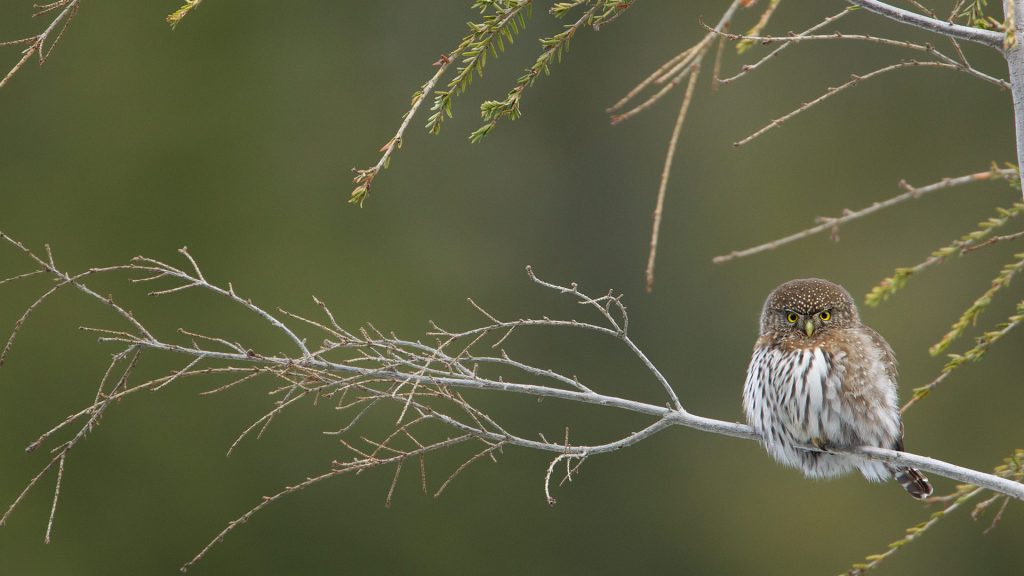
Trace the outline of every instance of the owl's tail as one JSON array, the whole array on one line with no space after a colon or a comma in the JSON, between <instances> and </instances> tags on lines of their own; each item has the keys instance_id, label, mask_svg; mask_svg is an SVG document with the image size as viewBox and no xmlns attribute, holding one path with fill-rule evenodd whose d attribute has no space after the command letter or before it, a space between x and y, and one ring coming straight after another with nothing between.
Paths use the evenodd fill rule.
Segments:
<instances>
[{"instance_id":1,"label":"owl's tail","mask_svg":"<svg viewBox=\"0 0 1024 576\"><path fill-rule=\"evenodd\" d=\"M915 498L922 500L931 495L933 490L927 478L916 469L908 467L900 467L893 470L895 478L908 493Z\"/></svg>"}]
</instances>

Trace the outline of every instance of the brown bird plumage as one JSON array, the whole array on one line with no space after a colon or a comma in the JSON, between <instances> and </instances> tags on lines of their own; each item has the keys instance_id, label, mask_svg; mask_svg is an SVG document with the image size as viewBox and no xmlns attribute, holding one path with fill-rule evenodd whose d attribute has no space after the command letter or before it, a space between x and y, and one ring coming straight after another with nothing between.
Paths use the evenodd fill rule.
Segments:
<instances>
[{"instance_id":1,"label":"brown bird plumage","mask_svg":"<svg viewBox=\"0 0 1024 576\"><path fill-rule=\"evenodd\" d=\"M780 463L801 469L808 478L831 478L857 469L870 481L884 481L894 476L914 498L924 499L933 491L926 478L917 470L842 454L831 454L802 448L811 445L824 449L869 446L903 450L903 429L897 404L896 361L890 346L877 332L861 323L853 298L844 288L831 282L814 278L794 280L780 285L767 298L761 315L760 332L750 363L743 392L743 407L749 424L759 433L769 454Z\"/></svg>"}]
</instances>

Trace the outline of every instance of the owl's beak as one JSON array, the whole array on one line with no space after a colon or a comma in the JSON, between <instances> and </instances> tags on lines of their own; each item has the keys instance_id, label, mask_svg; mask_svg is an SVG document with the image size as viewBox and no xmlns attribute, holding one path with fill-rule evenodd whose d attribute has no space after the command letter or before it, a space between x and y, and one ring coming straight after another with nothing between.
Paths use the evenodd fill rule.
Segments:
<instances>
[{"instance_id":1,"label":"owl's beak","mask_svg":"<svg viewBox=\"0 0 1024 576\"><path fill-rule=\"evenodd\" d=\"M812 320L808 319L804 326L804 330L808 337L812 335L815 329L815 326Z\"/></svg>"}]
</instances>

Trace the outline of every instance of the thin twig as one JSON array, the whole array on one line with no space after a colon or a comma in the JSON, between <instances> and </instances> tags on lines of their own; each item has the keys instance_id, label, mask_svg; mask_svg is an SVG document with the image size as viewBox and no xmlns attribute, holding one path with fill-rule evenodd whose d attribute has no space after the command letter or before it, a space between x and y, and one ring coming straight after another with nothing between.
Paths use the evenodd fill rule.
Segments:
<instances>
[{"instance_id":1,"label":"thin twig","mask_svg":"<svg viewBox=\"0 0 1024 576\"><path fill-rule=\"evenodd\" d=\"M715 92L719 89L719 77L720 75L725 45L725 36L721 36L717 45L713 62L711 83L712 91ZM725 27L723 31L727 30L729 27Z\"/></svg>"},{"instance_id":2,"label":"thin twig","mask_svg":"<svg viewBox=\"0 0 1024 576\"><path fill-rule=\"evenodd\" d=\"M937 386L949 376L953 372L948 370L943 370L939 375L926 385L914 389L911 397L900 409L901 414L907 411L912 406L927 395Z\"/></svg>"},{"instance_id":3,"label":"thin twig","mask_svg":"<svg viewBox=\"0 0 1024 576\"><path fill-rule=\"evenodd\" d=\"M421 449L382 460L362 461L356 461L340 467L335 468L323 474L309 478L298 484L287 487L271 496L264 496L259 504L231 522L194 557L180 568L183 573L205 556L213 546L220 542L230 532L239 525L245 523L258 512L271 503L293 493L330 478L372 467L401 462L411 457L418 457L423 454L450 447L474 438L468 434L427 446Z\"/></svg>"},{"instance_id":4,"label":"thin twig","mask_svg":"<svg viewBox=\"0 0 1024 576\"><path fill-rule=\"evenodd\" d=\"M56 9L63 8L51 22L44 31L37 35L32 37L0 43L0 47L9 45L24 44L29 45L22 51L22 57L0 81L1 90L9 81L34 55L38 55L39 64L42 66L76 15L80 5L80 0L60 0L47 5L39 6L40 10L35 14L37 16ZM56 30L56 35L47 49L45 44Z\"/></svg>"},{"instance_id":5,"label":"thin twig","mask_svg":"<svg viewBox=\"0 0 1024 576\"><path fill-rule=\"evenodd\" d=\"M440 497L452 481L463 471L469 466L481 458L487 456L492 455L494 451L499 450L503 445L503 443L496 443L478 452L464 462L455 470L451 474L440 486L433 496L436 498Z\"/></svg>"},{"instance_id":6,"label":"thin twig","mask_svg":"<svg viewBox=\"0 0 1024 576\"><path fill-rule=\"evenodd\" d=\"M544 479L544 490L547 502L551 506L555 505L557 502L550 492L550 480L555 468L559 462L564 460L568 462L572 459L577 459L581 460L586 458L586 454L573 454L568 453L564 454L561 454L556 457L549 463Z\"/></svg>"},{"instance_id":7,"label":"thin twig","mask_svg":"<svg viewBox=\"0 0 1024 576\"><path fill-rule=\"evenodd\" d=\"M653 292L655 263L665 198L678 140L693 96L700 71L700 60L698 59L690 73L689 81L686 89L669 142L661 176L655 209L652 216L652 229L649 247L649 254L645 274L645 288L648 293Z\"/></svg>"},{"instance_id":8,"label":"thin twig","mask_svg":"<svg viewBox=\"0 0 1024 576\"><path fill-rule=\"evenodd\" d=\"M742 66L739 72L732 76L718 79L718 83L722 85L730 83L755 70L770 60L774 58L781 52L791 45L793 37L789 37L783 44L760 59L752 64ZM854 10L850 7L832 16L827 17L821 22L794 36L799 37L808 35L821 29L833 23Z\"/></svg>"},{"instance_id":9,"label":"thin twig","mask_svg":"<svg viewBox=\"0 0 1024 576\"><path fill-rule=\"evenodd\" d=\"M40 274L45 274L45 270L35 270L30 272L17 275L6 279L0 280L0 285L15 281Z\"/></svg>"},{"instance_id":10,"label":"thin twig","mask_svg":"<svg viewBox=\"0 0 1024 576\"><path fill-rule=\"evenodd\" d=\"M1006 176L1016 174L1012 169L997 169L954 178L946 178L937 182L921 187L912 187L905 184L906 192L881 202L877 202L867 207L857 211L849 211L839 217L819 218L821 223L812 227L776 240L749 248L714 257L712 261L717 264L763 252L773 250L784 245L822 232L835 230L839 226L909 200L914 200L932 192L975 182L985 181L997 176Z\"/></svg>"},{"instance_id":11,"label":"thin twig","mask_svg":"<svg viewBox=\"0 0 1024 576\"><path fill-rule=\"evenodd\" d=\"M394 136L380 149L382 155L373 167L366 169L354 169L357 175L353 180L358 185L352 194L352 201L362 205L363 200L368 196L374 179L381 170L387 167L394 152L401 146L405 132L421 106L451 64L460 55L456 50L450 54L441 56L435 64L437 68L435 73L419 90L413 100L411 108L403 115L403 119Z\"/></svg>"},{"instance_id":12,"label":"thin twig","mask_svg":"<svg viewBox=\"0 0 1024 576\"><path fill-rule=\"evenodd\" d=\"M672 57L658 68L642 81L624 95L621 99L611 106L606 109L607 113L611 114L621 109L646 88L660 78L666 75L668 71L675 68L678 63L692 61L692 56L698 49L702 47L702 44L697 44Z\"/></svg>"},{"instance_id":13,"label":"thin twig","mask_svg":"<svg viewBox=\"0 0 1024 576\"><path fill-rule=\"evenodd\" d=\"M822 95L808 102L802 104L795 109L779 118L774 119L765 126L748 136L734 143L734 147L740 147L756 139L765 133L779 126L799 114L813 107L847 89L857 85L861 82L884 74L892 71L915 67L924 67L960 70L961 66L944 62L911 60L901 62L880 68L863 75L852 74L850 80L836 87L831 87Z\"/></svg>"},{"instance_id":14,"label":"thin twig","mask_svg":"<svg viewBox=\"0 0 1024 576\"><path fill-rule=\"evenodd\" d=\"M611 123L616 124L628 119L649 108L683 80L688 77L692 78L693 69L698 66L700 61L706 54L716 36L710 32L703 36L698 43L671 59L631 90L626 95L607 110L610 113L616 112L624 107L651 84L663 84L662 88L635 107L625 112L611 115ZM727 27L735 13L742 4L742 0L734 0L723 13L718 22L712 29L718 32Z\"/></svg>"},{"instance_id":15,"label":"thin twig","mask_svg":"<svg viewBox=\"0 0 1024 576\"><path fill-rule=\"evenodd\" d=\"M58 457L58 469L57 476L51 508L50 514L48 519L46 531L44 538L44 543L49 544L51 540L52 531L59 497L63 479L64 467L65 461L67 456L67 452L62 452Z\"/></svg>"},{"instance_id":16,"label":"thin twig","mask_svg":"<svg viewBox=\"0 0 1024 576\"><path fill-rule=\"evenodd\" d=\"M978 244L967 246L961 250L961 254L966 254L972 252L981 248L986 247L999 242L1015 240L1024 237L1024 231L1020 231L1012 234L996 236Z\"/></svg>"}]
</instances>

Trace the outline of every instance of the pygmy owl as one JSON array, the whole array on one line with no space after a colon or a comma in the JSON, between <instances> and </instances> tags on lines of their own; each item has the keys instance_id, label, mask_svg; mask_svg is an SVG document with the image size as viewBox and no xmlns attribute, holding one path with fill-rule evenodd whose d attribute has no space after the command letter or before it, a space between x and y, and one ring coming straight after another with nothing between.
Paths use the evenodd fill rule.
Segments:
<instances>
[{"instance_id":1,"label":"pygmy owl","mask_svg":"<svg viewBox=\"0 0 1024 576\"><path fill-rule=\"evenodd\" d=\"M922 500L933 492L928 480L917 470L854 456L807 450L809 445L822 449L867 446L903 450L903 428L897 403L896 362L890 345L875 331L861 322L851 294L837 284L821 279L798 279L781 284L767 297L760 319L760 332L748 370L743 392L743 408L749 425L760 434L768 453L781 464L801 469L807 478L832 478L858 469L868 481L884 481L894 476L911 496Z\"/></svg>"}]
</instances>

